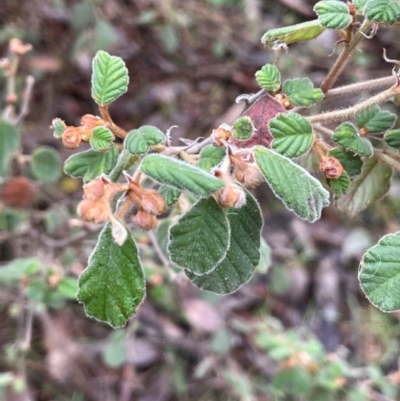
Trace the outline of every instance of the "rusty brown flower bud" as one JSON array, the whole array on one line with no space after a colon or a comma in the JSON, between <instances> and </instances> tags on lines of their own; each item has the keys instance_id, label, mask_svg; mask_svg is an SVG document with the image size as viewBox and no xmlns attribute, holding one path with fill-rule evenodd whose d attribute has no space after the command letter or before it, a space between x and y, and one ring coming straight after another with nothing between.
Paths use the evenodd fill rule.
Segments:
<instances>
[{"instance_id":1,"label":"rusty brown flower bud","mask_svg":"<svg viewBox=\"0 0 400 401\"><path fill-rule=\"evenodd\" d=\"M64 132L62 136L62 141L64 146L69 149L75 149L79 147L81 143L82 140L81 135L81 131L80 127L74 127L72 126L67 128Z\"/></svg>"},{"instance_id":2,"label":"rusty brown flower bud","mask_svg":"<svg viewBox=\"0 0 400 401\"><path fill-rule=\"evenodd\" d=\"M98 224L104 223L108 221L110 213L110 207L108 203L101 200L84 199L78 204L77 211L81 218L86 221L91 222Z\"/></svg>"},{"instance_id":3,"label":"rusty brown flower bud","mask_svg":"<svg viewBox=\"0 0 400 401\"><path fill-rule=\"evenodd\" d=\"M319 165L319 169L324 172L326 178L331 179L336 179L340 177L343 173L344 171L343 167L340 162L336 158L332 157L324 157L321 161Z\"/></svg>"},{"instance_id":4,"label":"rusty brown flower bud","mask_svg":"<svg viewBox=\"0 0 400 401\"><path fill-rule=\"evenodd\" d=\"M82 126L86 126L92 128L96 128L94 127L105 125L106 123L106 121L101 118L100 117L89 114L86 114L82 116L81 120L81 124Z\"/></svg>"},{"instance_id":5,"label":"rusty brown flower bud","mask_svg":"<svg viewBox=\"0 0 400 401\"><path fill-rule=\"evenodd\" d=\"M231 128L229 125L225 124L221 124L218 128L213 130L212 133L212 137L213 141L216 146L223 146L223 143L228 141L232 136Z\"/></svg>"},{"instance_id":6,"label":"rusty brown flower bud","mask_svg":"<svg viewBox=\"0 0 400 401\"><path fill-rule=\"evenodd\" d=\"M166 208L166 203L163 197L155 190L147 190L143 193L141 201L141 208L145 211L149 213L149 214L156 215L160 214L164 212Z\"/></svg>"},{"instance_id":7,"label":"rusty brown flower bud","mask_svg":"<svg viewBox=\"0 0 400 401\"><path fill-rule=\"evenodd\" d=\"M245 150L240 150L234 154L230 154L230 160L233 167L233 171L232 174L233 178L243 184L246 188L253 189L259 185L263 180L263 176L259 168L254 161L254 157L251 151Z\"/></svg>"},{"instance_id":8,"label":"rusty brown flower bud","mask_svg":"<svg viewBox=\"0 0 400 401\"><path fill-rule=\"evenodd\" d=\"M88 184L83 185L84 195L84 199L95 200L97 200L103 197L105 191L105 187L106 183L100 178L96 178L88 183Z\"/></svg>"},{"instance_id":9,"label":"rusty brown flower bud","mask_svg":"<svg viewBox=\"0 0 400 401\"><path fill-rule=\"evenodd\" d=\"M157 218L152 214L150 214L143 210L139 209L136 215L134 216L133 221L137 226L138 227L146 231L148 231L156 227L157 223Z\"/></svg>"},{"instance_id":10,"label":"rusty brown flower bud","mask_svg":"<svg viewBox=\"0 0 400 401\"><path fill-rule=\"evenodd\" d=\"M224 181L226 185L215 193L215 198L221 207L231 208L229 207L240 208L245 204L246 200L246 196L244 190L239 185L235 184L233 179L229 175L225 173L220 170L214 170L214 175Z\"/></svg>"}]
</instances>

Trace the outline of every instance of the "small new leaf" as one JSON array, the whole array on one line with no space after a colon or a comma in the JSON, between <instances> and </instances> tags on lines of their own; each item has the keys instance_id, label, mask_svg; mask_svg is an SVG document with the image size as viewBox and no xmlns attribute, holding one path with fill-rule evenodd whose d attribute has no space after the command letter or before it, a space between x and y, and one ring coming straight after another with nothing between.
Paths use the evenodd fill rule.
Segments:
<instances>
[{"instance_id":1,"label":"small new leaf","mask_svg":"<svg viewBox=\"0 0 400 401\"><path fill-rule=\"evenodd\" d=\"M312 176L303 168L295 164L289 159L269 149L260 146L256 146L253 154L260 169L274 193L284 204L290 210L294 212L297 216L310 222L314 222L319 219L323 208L329 205L329 193L316 178Z\"/></svg>"},{"instance_id":2,"label":"small new leaf","mask_svg":"<svg viewBox=\"0 0 400 401\"><path fill-rule=\"evenodd\" d=\"M20 133L10 124L7 121L0 119L0 177L7 178L9 175L10 164L19 146L20 140Z\"/></svg>"},{"instance_id":3,"label":"small new leaf","mask_svg":"<svg viewBox=\"0 0 400 401\"><path fill-rule=\"evenodd\" d=\"M313 20L302 23L286 27L274 29L267 31L263 36L261 40L262 43L271 47L278 41L288 44L301 41L305 41L313 39L319 36L325 29L321 24L319 20Z\"/></svg>"},{"instance_id":4,"label":"small new leaf","mask_svg":"<svg viewBox=\"0 0 400 401\"><path fill-rule=\"evenodd\" d=\"M320 88L314 88L312 81L308 78L298 78L290 80L286 80L283 85L282 91L287 95L289 100L292 105L297 106L301 106L308 107L323 99L324 95Z\"/></svg>"},{"instance_id":5,"label":"small new leaf","mask_svg":"<svg viewBox=\"0 0 400 401\"><path fill-rule=\"evenodd\" d=\"M65 123L62 119L58 118L56 118L52 120L52 122L51 126L54 130L53 134L55 138L60 138L63 134L66 128L66 124Z\"/></svg>"},{"instance_id":6,"label":"small new leaf","mask_svg":"<svg viewBox=\"0 0 400 401\"><path fill-rule=\"evenodd\" d=\"M342 194L346 192L350 184L350 180L349 176L345 171L339 178L335 179L327 179L328 184L336 194Z\"/></svg>"},{"instance_id":7,"label":"small new leaf","mask_svg":"<svg viewBox=\"0 0 400 401\"><path fill-rule=\"evenodd\" d=\"M371 21L380 23L393 24L400 19L400 6L397 1L389 0L372 0L367 2L364 11L365 16Z\"/></svg>"},{"instance_id":8,"label":"small new leaf","mask_svg":"<svg viewBox=\"0 0 400 401\"><path fill-rule=\"evenodd\" d=\"M210 144L203 148L200 153L200 158L197 164L197 166L207 171L209 171L214 167L218 165L224 158L226 154L224 148L220 147Z\"/></svg>"},{"instance_id":9,"label":"small new leaf","mask_svg":"<svg viewBox=\"0 0 400 401\"><path fill-rule=\"evenodd\" d=\"M112 146L108 152L97 152L93 150L78 153L71 156L65 161L64 168L65 173L75 178L83 176L84 182L88 182L104 173L105 174L109 174L117 163L118 155L118 149L116 146Z\"/></svg>"},{"instance_id":10,"label":"small new leaf","mask_svg":"<svg viewBox=\"0 0 400 401\"><path fill-rule=\"evenodd\" d=\"M327 1L321 1L315 4L314 9L322 26L330 29L334 29L338 30L343 29L350 25L352 21L352 16L350 15L348 6L341 1L329 0Z\"/></svg>"},{"instance_id":11,"label":"small new leaf","mask_svg":"<svg viewBox=\"0 0 400 401\"><path fill-rule=\"evenodd\" d=\"M274 138L272 142L272 148L279 153L290 158L299 156L307 151L310 147L313 141L312 128L310 121L296 113L282 113L269 121L270 132L271 132Z\"/></svg>"},{"instance_id":12,"label":"small new leaf","mask_svg":"<svg viewBox=\"0 0 400 401\"><path fill-rule=\"evenodd\" d=\"M101 232L96 246L89 259L88 265L79 278L79 289L77 295L78 301L84 304L86 315L106 323L115 328L123 326L134 313L145 297L145 276L138 255L138 251L130 233L122 246L115 243L112 235L111 224L107 224Z\"/></svg>"},{"instance_id":13,"label":"small new leaf","mask_svg":"<svg viewBox=\"0 0 400 401\"><path fill-rule=\"evenodd\" d=\"M180 189L184 189L201 196L205 196L223 187L225 183L219 179L199 168L173 158L157 154L151 154L144 157L141 166L141 170L148 176L161 183Z\"/></svg>"},{"instance_id":14,"label":"small new leaf","mask_svg":"<svg viewBox=\"0 0 400 401\"><path fill-rule=\"evenodd\" d=\"M351 183L345 195L341 196L337 203L338 208L352 216L355 215L384 196L388 191L390 187L390 182L392 174L392 168L385 164L380 162L378 158L375 156L365 160L361 173Z\"/></svg>"},{"instance_id":15,"label":"small new leaf","mask_svg":"<svg viewBox=\"0 0 400 401\"><path fill-rule=\"evenodd\" d=\"M230 245L224 258L212 272L198 276L187 270L185 272L193 283L201 289L221 294L226 294L234 292L250 280L260 260L260 243L261 231L263 223L262 215L258 203L248 191L246 194L246 204L239 209L232 209L228 210L227 215L230 227Z\"/></svg>"},{"instance_id":16,"label":"small new leaf","mask_svg":"<svg viewBox=\"0 0 400 401\"><path fill-rule=\"evenodd\" d=\"M189 211L180 218L178 222L170 228L170 241L168 246L168 250L170 254L171 261L191 272L195 275L201 275L212 272L225 256L230 243L230 231L227 217L224 211L217 203L213 197L200 199L197 203L195 203Z\"/></svg>"},{"instance_id":17,"label":"small new leaf","mask_svg":"<svg viewBox=\"0 0 400 401\"><path fill-rule=\"evenodd\" d=\"M255 128L252 121L250 117L246 116L245 116L238 118L234 123L232 127L232 135L237 139L243 141L248 139L252 136L255 131Z\"/></svg>"},{"instance_id":18,"label":"small new leaf","mask_svg":"<svg viewBox=\"0 0 400 401\"><path fill-rule=\"evenodd\" d=\"M333 140L337 143L346 148L352 151L357 154L364 155L370 157L373 153L373 149L371 144L369 140L360 136L359 135L356 128L353 124L348 122L344 122L336 128L335 133L333 136Z\"/></svg>"},{"instance_id":19,"label":"small new leaf","mask_svg":"<svg viewBox=\"0 0 400 401\"><path fill-rule=\"evenodd\" d=\"M158 192L162 195L165 200L168 207L169 207L176 203L176 202L181 194L181 191L177 189L168 187L169 186L163 185L158 189Z\"/></svg>"},{"instance_id":20,"label":"small new leaf","mask_svg":"<svg viewBox=\"0 0 400 401\"><path fill-rule=\"evenodd\" d=\"M58 181L61 176L62 171L61 168L61 160L59 155L57 151L53 148L49 146L43 146L36 148L32 154L31 167L32 172L35 178L42 181L47 182L53 183Z\"/></svg>"},{"instance_id":21,"label":"small new leaf","mask_svg":"<svg viewBox=\"0 0 400 401\"><path fill-rule=\"evenodd\" d=\"M93 150L100 152L109 149L114 139L114 135L112 133L109 128L101 126L97 127L95 127L92 131L92 135L90 139L90 144Z\"/></svg>"},{"instance_id":22,"label":"small new leaf","mask_svg":"<svg viewBox=\"0 0 400 401\"><path fill-rule=\"evenodd\" d=\"M366 129L368 133L377 133L386 131L392 128L397 118L396 115L387 111L381 111L378 105L373 107L362 112L356 114L355 117L358 127Z\"/></svg>"},{"instance_id":23,"label":"small new leaf","mask_svg":"<svg viewBox=\"0 0 400 401\"><path fill-rule=\"evenodd\" d=\"M164 134L161 130L154 126L146 125L139 127L139 130L147 144L151 146L151 145L155 145L160 143L165 139L165 135Z\"/></svg>"},{"instance_id":24,"label":"small new leaf","mask_svg":"<svg viewBox=\"0 0 400 401\"><path fill-rule=\"evenodd\" d=\"M388 145L400 151L400 129L395 129L397 130L391 130L385 133L387 134L384 135L384 139Z\"/></svg>"},{"instance_id":25,"label":"small new leaf","mask_svg":"<svg viewBox=\"0 0 400 401\"><path fill-rule=\"evenodd\" d=\"M360 174L363 163L361 157L351 152L347 151L343 147L338 147L330 150L329 155L335 157L340 162L344 169L350 177Z\"/></svg>"},{"instance_id":26,"label":"small new leaf","mask_svg":"<svg viewBox=\"0 0 400 401\"><path fill-rule=\"evenodd\" d=\"M147 152L149 148L149 145L141 133L138 129L134 129L129 131L124 141L124 148L134 155L141 154L143 154Z\"/></svg>"},{"instance_id":27,"label":"small new leaf","mask_svg":"<svg viewBox=\"0 0 400 401\"><path fill-rule=\"evenodd\" d=\"M258 84L263 88L270 91L275 92L280 88L281 82L281 76L279 71L274 65L270 64L266 64L255 74Z\"/></svg>"},{"instance_id":28,"label":"small new leaf","mask_svg":"<svg viewBox=\"0 0 400 401\"><path fill-rule=\"evenodd\" d=\"M384 312L392 312L400 309L400 232L384 236L375 246L369 248L363 256L360 264L358 277L363 291L371 303Z\"/></svg>"},{"instance_id":29,"label":"small new leaf","mask_svg":"<svg viewBox=\"0 0 400 401\"><path fill-rule=\"evenodd\" d=\"M92 85L91 92L92 90L92 97L99 106L106 106L115 100L127 91L129 80L128 71L123 60L120 57L112 56L105 51L99 50L96 54L93 60Z\"/></svg>"}]
</instances>

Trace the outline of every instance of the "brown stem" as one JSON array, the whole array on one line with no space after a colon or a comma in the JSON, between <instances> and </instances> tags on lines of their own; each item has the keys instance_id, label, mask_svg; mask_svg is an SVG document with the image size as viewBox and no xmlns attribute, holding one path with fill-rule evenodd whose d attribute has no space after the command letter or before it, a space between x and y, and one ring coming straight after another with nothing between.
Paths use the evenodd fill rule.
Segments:
<instances>
[{"instance_id":1,"label":"brown stem","mask_svg":"<svg viewBox=\"0 0 400 401\"><path fill-rule=\"evenodd\" d=\"M372 27L373 23L367 20L366 19L362 25L344 49L332 67L327 76L321 87L322 91L325 93L332 87L343 70L349 60L352 53L355 49L359 43L364 37L364 34L368 33Z\"/></svg>"},{"instance_id":2,"label":"brown stem","mask_svg":"<svg viewBox=\"0 0 400 401\"><path fill-rule=\"evenodd\" d=\"M114 123L110 115L108 110L108 106L103 106L99 105L99 108L102 118L108 123L107 126L112 131L114 135L124 140L127 135L127 132L123 129Z\"/></svg>"}]
</instances>

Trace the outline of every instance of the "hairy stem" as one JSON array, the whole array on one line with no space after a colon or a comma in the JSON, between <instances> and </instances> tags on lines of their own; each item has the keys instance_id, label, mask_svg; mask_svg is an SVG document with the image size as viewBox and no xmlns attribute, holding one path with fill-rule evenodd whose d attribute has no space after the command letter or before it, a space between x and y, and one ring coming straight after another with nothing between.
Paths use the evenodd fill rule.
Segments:
<instances>
[{"instance_id":1,"label":"hairy stem","mask_svg":"<svg viewBox=\"0 0 400 401\"><path fill-rule=\"evenodd\" d=\"M339 76L342 72L350 58L353 52L359 43L370 30L373 24L371 21L365 20L362 25L357 32L346 46L332 67L327 76L321 87L322 91L325 93L333 86Z\"/></svg>"},{"instance_id":2,"label":"hairy stem","mask_svg":"<svg viewBox=\"0 0 400 401\"><path fill-rule=\"evenodd\" d=\"M110 115L108 110L108 106L100 106L99 104L99 108L102 118L108 123L107 125L113 133L113 134L122 139L123 139L127 136L127 132L123 129L114 123Z\"/></svg>"},{"instance_id":3,"label":"hairy stem","mask_svg":"<svg viewBox=\"0 0 400 401\"><path fill-rule=\"evenodd\" d=\"M374 152L379 159L393 168L399 171L400 171L400 159L393 154L393 153L388 151L384 151L380 149L374 149Z\"/></svg>"},{"instance_id":4,"label":"hairy stem","mask_svg":"<svg viewBox=\"0 0 400 401\"><path fill-rule=\"evenodd\" d=\"M400 86L396 85L364 101L346 109L323 113L307 117L311 123L319 123L317 122L326 123L336 121L341 121L351 117L358 113L366 110L372 107L386 102L390 100L396 96L400 94Z\"/></svg>"}]
</instances>

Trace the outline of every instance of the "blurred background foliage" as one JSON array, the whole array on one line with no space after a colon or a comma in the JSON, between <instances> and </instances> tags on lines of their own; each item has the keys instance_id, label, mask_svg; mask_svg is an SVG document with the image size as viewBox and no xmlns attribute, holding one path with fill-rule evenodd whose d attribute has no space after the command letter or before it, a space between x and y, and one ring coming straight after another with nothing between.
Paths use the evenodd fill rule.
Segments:
<instances>
[{"instance_id":1,"label":"blurred background foliage","mask_svg":"<svg viewBox=\"0 0 400 401\"><path fill-rule=\"evenodd\" d=\"M204 400L316 400L399 400L400 314L384 315L372 307L361 294L357 281L357 266L362 253L384 233L399 230L400 186L396 175L389 196L353 220L331 208L313 226L297 219L276 202L265 185L257 190L265 220L263 235L272 250L265 247L263 260L251 282L234 294L223 297L200 291L184 281L171 281L148 234L135 231L146 273L149 297L126 329L115 331L84 316L83 308L74 301L77 280L95 243L98 227L85 225L76 219L75 207L81 196L81 182L61 174L61 164L54 152L63 160L72 153L51 137L50 120L60 116L67 124L78 125L81 115L97 112L90 96L91 59L99 48L124 58L131 78L128 93L114 103L110 111L115 122L127 130L148 123L165 130L174 125L173 140L206 136L222 122L233 123L244 107L235 103L236 96L257 91L254 73L273 58L271 51L262 47L260 37L268 29L313 19L312 1L298 0L262 1L258 0L0 0L0 53L6 56L9 39L16 37L34 46L21 62L16 93L23 93L25 75L33 75L36 79L28 116L18 128L22 138L18 162L12 166L12 177L23 175L30 180L21 186L29 201L23 205L8 204L5 180L1 183L0 238L0 400L137 400L141 401ZM312 42L292 45L280 68L284 78L308 76L319 86L334 58L336 35L329 30ZM398 58L397 28L382 29L373 41L365 41L341 80L342 84L390 74L390 67L382 63L381 48L386 47L390 58ZM25 168L25 158L33 162L36 148L46 149L51 172ZM344 106L359 99L353 97L329 102L328 108ZM157 233L161 247L168 226L161 224ZM300 162L313 168L312 159ZM2 100L7 89L2 85Z\"/></svg>"}]
</instances>

